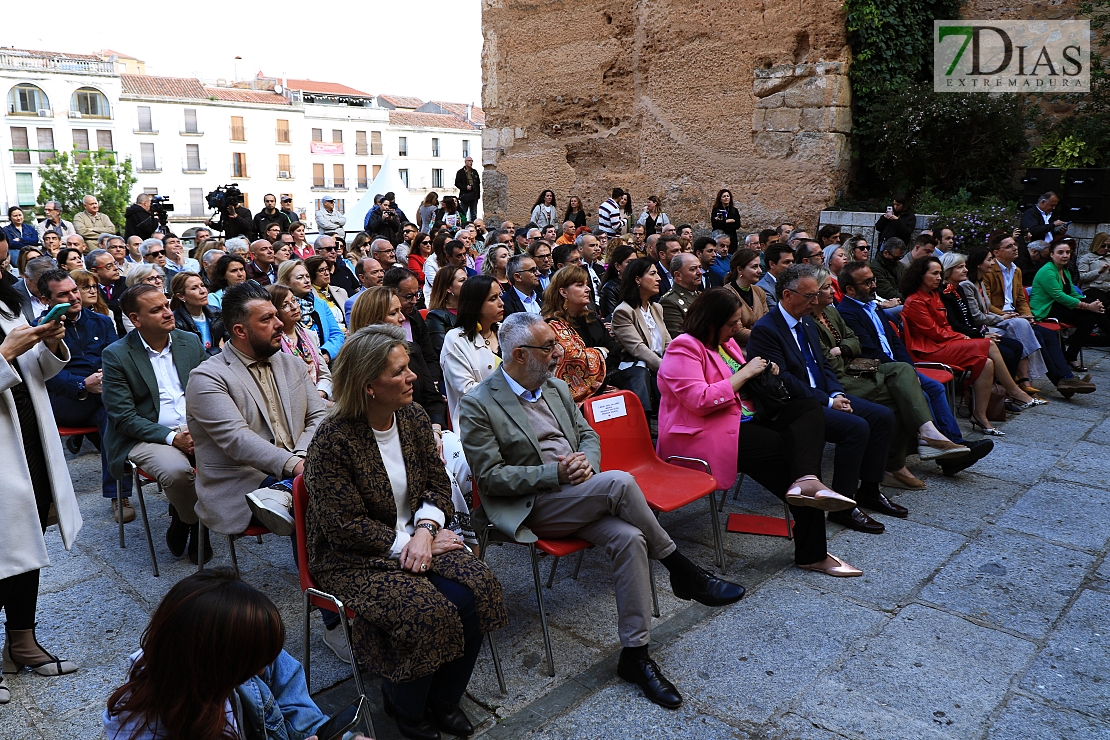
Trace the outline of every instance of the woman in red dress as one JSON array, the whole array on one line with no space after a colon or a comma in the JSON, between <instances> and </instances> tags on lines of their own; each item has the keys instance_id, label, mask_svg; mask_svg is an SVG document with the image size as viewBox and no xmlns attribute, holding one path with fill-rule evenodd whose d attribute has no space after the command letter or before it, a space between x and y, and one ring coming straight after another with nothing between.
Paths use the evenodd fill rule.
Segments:
<instances>
[{"instance_id":1,"label":"woman in red dress","mask_svg":"<svg viewBox=\"0 0 1110 740\"><path fill-rule=\"evenodd\" d=\"M906 297L902 315L906 347L916 360L924 362L939 362L971 371L973 382L973 397L972 424L991 436L1005 436L1005 433L992 427L986 415L987 404L994 381L1001 384L1020 411L1040 404L1019 388L1011 376L994 342L987 338L969 338L951 327L939 292L943 282L941 261L930 255L915 260L906 271L902 279L901 290Z\"/></svg>"}]
</instances>

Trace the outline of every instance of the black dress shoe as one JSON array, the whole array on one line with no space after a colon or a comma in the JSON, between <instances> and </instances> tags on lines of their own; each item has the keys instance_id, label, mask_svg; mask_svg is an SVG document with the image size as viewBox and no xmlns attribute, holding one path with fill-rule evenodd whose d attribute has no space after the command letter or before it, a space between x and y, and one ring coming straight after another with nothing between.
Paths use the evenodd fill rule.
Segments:
<instances>
[{"instance_id":1,"label":"black dress shoe","mask_svg":"<svg viewBox=\"0 0 1110 740\"><path fill-rule=\"evenodd\" d=\"M950 461L937 461L944 475L950 477L954 476L987 456L993 450L994 444L993 440L984 438L973 442L964 442L972 450L967 456Z\"/></svg>"},{"instance_id":2,"label":"black dress shoe","mask_svg":"<svg viewBox=\"0 0 1110 740\"><path fill-rule=\"evenodd\" d=\"M682 704L682 698L674 685L662 675L660 668L651 658L645 655L639 658L627 658L622 654L618 664L618 676L623 679L639 686L648 700L665 708L676 709Z\"/></svg>"},{"instance_id":3,"label":"black dress shoe","mask_svg":"<svg viewBox=\"0 0 1110 740\"><path fill-rule=\"evenodd\" d=\"M908 517L908 509L891 501L890 501L883 493L878 493L871 496L857 495L857 502L859 506L887 515L902 518Z\"/></svg>"},{"instance_id":4,"label":"black dress shoe","mask_svg":"<svg viewBox=\"0 0 1110 740\"><path fill-rule=\"evenodd\" d=\"M166 542L172 554L176 557L181 557L185 552L188 543L190 532L190 526L179 519L175 508L171 505L169 509L171 517L171 523L166 533Z\"/></svg>"},{"instance_id":5,"label":"black dress shoe","mask_svg":"<svg viewBox=\"0 0 1110 740\"><path fill-rule=\"evenodd\" d=\"M856 508L849 511L836 512L828 514L828 521L839 524L851 529L865 533L876 534L882 534L885 530L885 525L872 519L866 514Z\"/></svg>"},{"instance_id":6,"label":"black dress shoe","mask_svg":"<svg viewBox=\"0 0 1110 740\"><path fill-rule=\"evenodd\" d=\"M192 563L197 564L199 552L198 542L199 536L199 527L197 524L189 525L189 534L188 555L189 559ZM209 562L213 556L210 539L210 530L206 528L204 539L204 563Z\"/></svg>"},{"instance_id":7,"label":"black dress shoe","mask_svg":"<svg viewBox=\"0 0 1110 740\"><path fill-rule=\"evenodd\" d=\"M441 712L433 708L430 712L434 723L442 732L461 737L467 737L473 734L475 728L460 707L456 707L448 712Z\"/></svg>"},{"instance_id":8,"label":"black dress shoe","mask_svg":"<svg viewBox=\"0 0 1110 740\"><path fill-rule=\"evenodd\" d=\"M694 578L671 579L672 590L675 596L684 600L695 600L707 606L723 606L737 602L743 597L745 590L743 586L716 577L704 569L698 568L698 576Z\"/></svg>"},{"instance_id":9,"label":"black dress shoe","mask_svg":"<svg viewBox=\"0 0 1110 740\"><path fill-rule=\"evenodd\" d=\"M396 721L400 734L404 737L414 740L440 740L440 733L427 717L423 716L418 720L411 720L398 713L383 690L382 692L384 711Z\"/></svg>"},{"instance_id":10,"label":"black dress shoe","mask_svg":"<svg viewBox=\"0 0 1110 740\"><path fill-rule=\"evenodd\" d=\"M67 438L65 442L66 449L73 455L77 455L82 447L84 435L74 435Z\"/></svg>"}]
</instances>

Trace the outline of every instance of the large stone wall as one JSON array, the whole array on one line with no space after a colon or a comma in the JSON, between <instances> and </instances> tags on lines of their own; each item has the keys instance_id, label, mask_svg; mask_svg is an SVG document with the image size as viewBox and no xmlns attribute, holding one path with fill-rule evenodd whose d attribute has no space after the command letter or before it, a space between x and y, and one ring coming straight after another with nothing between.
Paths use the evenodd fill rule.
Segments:
<instances>
[{"instance_id":1,"label":"large stone wall","mask_svg":"<svg viewBox=\"0 0 1110 740\"><path fill-rule=\"evenodd\" d=\"M840 0L746 0L734 4L711 0L530 0L483 0L484 69L483 201L488 216L525 222L540 190L550 187L556 192L561 209L571 193L580 196L592 216L614 186L631 191L637 216L647 195L658 194L671 218L708 226L709 208L718 189L727 186L734 194L746 228L789 220L810 225L846 184L850 160L850 89L846 75L849 57Z\"/></svg>"}]
</instances>

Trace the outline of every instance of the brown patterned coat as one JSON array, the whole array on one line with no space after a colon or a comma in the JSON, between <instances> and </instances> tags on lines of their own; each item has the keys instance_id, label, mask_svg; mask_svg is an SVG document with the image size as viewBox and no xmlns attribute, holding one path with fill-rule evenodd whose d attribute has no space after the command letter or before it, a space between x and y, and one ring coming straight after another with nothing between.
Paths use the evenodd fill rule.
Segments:
<instances>
[{"instance_id":1,"label":"brown patterned coat","mask_svg":"<svg viewBox=\"0 0 1110 740\"><path fill-rule=\"evenodd\" d=\"M330 418L322 422L308 449L304 476L310 499L305 517L309 569L324 589L336 595L357 613L352 627L355 654L366 668L399 683L424 676L463 654L463 631L455 607L423 576L401 570L397 561L388 557L395 538L396 506L386 469L367 420ZM425 500L442 509L449 521L453 515L450 484L438 455L428 416L418 405L412 404L396 412L413 514ZM432 571L472 589L483 634L507 625L501 586L488 566L462 549L433 557Z\"/></svg>"}]
</instances>

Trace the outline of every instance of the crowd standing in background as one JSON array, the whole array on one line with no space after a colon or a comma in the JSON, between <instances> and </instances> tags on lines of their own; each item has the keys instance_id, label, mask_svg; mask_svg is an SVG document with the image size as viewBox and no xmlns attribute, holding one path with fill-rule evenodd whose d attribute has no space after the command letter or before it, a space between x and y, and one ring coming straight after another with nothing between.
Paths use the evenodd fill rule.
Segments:
<instances>
[{"instance_id":1,"label":"crowd standing in background","mask_svg":"<svg viewBox=\"0 0 1110 740\"><path fill-rule=\"evenodd\" d=\"M1032 380L1046 376L1063 397L1097 390L1081 361L1083 347L1110 337L1110 235L1100 233L1082 256L1046 193L1014 233L997 233L965 255L954 252L952 231L918 233L908 198L897 196L875 225L876 243L829 226L813 233L793 222L746 227L730 189L722 188L703 213L668 214L661 196L649 193L635 212L632 194L619 187L593 209L575 195L542 188L525 222L488 223L476 216L482 181L469 157L455 175L458 197L428 193L410 221L391 193L380 194L354 237L330 196L323 198L311 237L288 199L267 195L258 214L236 205L184 240L151 212L151 196L140 194L118 226L101 213L94 193L68 221L59 202L46 202L42 222L13 207L0 234L0 387L6 399L9 475L0 560L0 605L8 613L3 667L60 677L79 667L46 651L34 637L34 612L49 511L55 511L68 549L82 523L54 426L83 427L101 455L104 511L84 514L131 522L129 462L155 478L171 502L166 541L174 555L202 565L212 554L206 531L235 535L258 523L277 535L295 535L291 490L300 475L310 493L306 519L308 569L356 612L350 648L334 615L326 616L324 642L343 659L381 674L385 704L406 738L474 731L459 707L483 637L509 621L497 576L476 556L490 531L510 540L578 536L603 547L613 562L622 647L618 673L663 707L679 707L682 695L648 654L651 558L667 567L677 596L720 607L739 600L745 590L686 559L652 514L634 476L601 469L599 441L581 409L591 398L622 389L636 395L661 454L708 459L721 489L745 473L788 504L796 523L796 566L832 577L854 577L863 572L825 549L826 520L877 536L885 531L880 516L908 516L886 492L927 486L911 469L931 461L953 477L990 453L1007 413L1032 413L1045 402ZM127 679L107 703L105 725L114 737L215 736L228 723L278 720L304 737L323 722L282 643L283 628L268 598L219 569L183 580L163 599ZM178 682L211 682L208 704L189 713L163 696L170 669ZM177 668L168 640L196 641L197 662ZM823 483L820 462L825 442L836 445L832 478ZM954 418L962 406L980 435L965 440ZM918 362L944 363L954 395ZM200 638L208 634L241 635L232 651ZM219 595L242 603L240 611L205 610ZM77 454L83 438L71 435L65 445Z\"/></svg>"}]
</instances>

